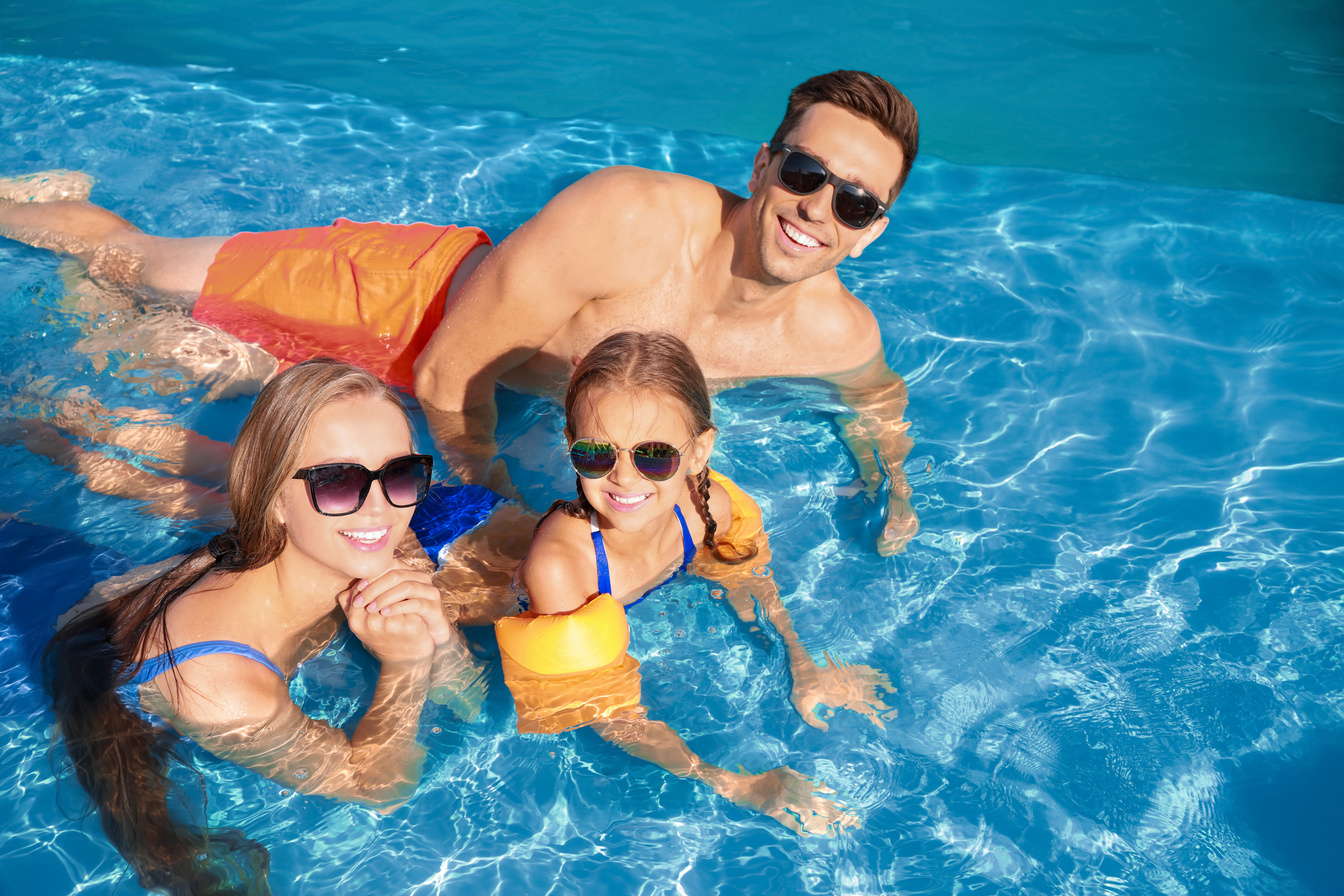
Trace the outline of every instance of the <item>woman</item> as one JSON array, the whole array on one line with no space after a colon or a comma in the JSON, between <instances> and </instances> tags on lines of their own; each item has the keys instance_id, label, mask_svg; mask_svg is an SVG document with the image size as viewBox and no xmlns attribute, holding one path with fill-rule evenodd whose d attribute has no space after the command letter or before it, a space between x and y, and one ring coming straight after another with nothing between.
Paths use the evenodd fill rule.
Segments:
<instances>
[{"instance_id":1,"label":"woman","mask_svg":"<svg viewBox=\"0 0 1344 896\"><path fill-rule=\"evenodd\" d=\"M367 371L345 363L321 360L302 363L277 377L264 389L243 425L228 467L233 526L162 575L129 593L85 612L63 628L48 647L47 684L77 777L91 796L108 836L135 869L143 886L183 893L233 892L265 892L265 851L256 845L191 829L169 816L167 770L174 730L212 752L304 793L325 795L389 811L409 798L419 781L421 753L415 737L423 703L432 688L472 682L478 671L426 574L411 568L394 554L430 484L431 459L413 453L410 424L395 392ZM352 736L304 714L289 697L287 681L299 664L334 635L342 619L381 665L374 698Z\"/></svg>"}]
</instances>

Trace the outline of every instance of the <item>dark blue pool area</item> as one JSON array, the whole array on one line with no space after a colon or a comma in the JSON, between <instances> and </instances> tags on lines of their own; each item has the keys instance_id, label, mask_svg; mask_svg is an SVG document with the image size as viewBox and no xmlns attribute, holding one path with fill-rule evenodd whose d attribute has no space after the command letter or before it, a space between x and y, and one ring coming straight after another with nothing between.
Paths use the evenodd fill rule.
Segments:
<instances>
[{"instance_id":1,"label":"dark blue pool area","mask_svg":"<svg viewBox=\"0 0 1344 896\"><path fill-rule=\"evenodd\" d=\"M961 164L1039 167L1197 186L1264 191L1333 202L1344 201L1344 7L1333 0L1232 0L1222 3L1150 0L1103 6L1048 0L1011 4L974 0L949 4L852 0L820 7L749 0L726 4L697 0L649 8L641 4L593 4L576 0L491 2L401 0L377 5L341 0L279 4L239 0L222 22L218 4L202 0L162 3L139 0L54 0L0 9L0 52L115 61L156 67L201 66L223 79L269 79L349 93L403 108L437 104L515 111L546 118L579 117L764 140L774 130L788 89L812 73L855 67L879 73L906 91L922 112L924 149Z\"/></svg>"},{"instance_id":2,"label":"dark blue pool area","mask_svg":"<svg viewBox=\"0 0 1344 896\"><path fill-rule=\"evenodd\" d=\"M870 549L880 521L836 432L837 397L813 382L764 382L716 396L717 466L760 499L772 537L774 574L808 647L890 672L899 714L882 730L841 712L825 734L804 726L790 706L782 644L740 627L704 581L681 580L631 617L649 704L708 760L762 769L786 763L828 781L864 819L842 840L804 839L620 753L590 734L520 736L497 668L482 719L467 725L432 707L423 726L428 772L415 800L391 816L292 793L256 775L196 753L212 823L241 828L271 851L276 892L651 894L916 893L1333 894L1344 740L1344 447L1344 266L1344 205L1077 173L1081 166L997 167L951 163L934 151L920 159L883 238L839 273L879 318L890 362L910 383L914 449L906 465L924 529L904 555L883 560ZM503 100L528 59L499 57L472 103L430 94L445 72L404 69L406 102L397 102L392 79L364 78L378 63L320 49L374 39L373 7L336 36L312 14L308 41L275 54L261 25L245 40L201 25L181 50L254 42L256 70L241 55L185 60L131 28L123 6L92 4L68 31L89 47L62 54L51 26L0 65L0 171L79 168L98 178L94 198L154 232L183 236L323 223L337 218L477 223L498 240L584 172L616 162L673 170L743 191L756 141L715 121L650 126L618 108L641 89L612 82L612 105L532 111L526 90ZM31 666L55 616L100 578L202 541L204 529L154 518L140 503L90 494L79 477L28 452L12 428L0 429L0 552L0 804L17 807L0 826L0 865L16 893L137 893L94 819L78 819L79 789L52 765L48 714ZM245 398L204 404L200 387L175 387L133 351L113 352L103 373L74 344L116 321L82 315L55 258L5 242L0 245L0 427L41 407L43 395L84 385L110 405L155 408L216 438L230 438L248 407ZM502 448L535 507L571 491L555 406L501 392ZM356 647L335 644L295 688L306 709L348 720L369 686L369 661ZM723 53L724 109L738 96L767 120L794 76L760 87ZM760 34L710 32L762 59L792 19ZM502 15L555 26L564 13L504 5ZM668 96L709 75L703 63L663 82ZM208 20L189 5L161 10L163 26ZM575 72L615 61L609 46L575 58ZM944 45L930 67L974 66ZM928 128L947 120L922 108Z\"/></svg>"}]
</instances>

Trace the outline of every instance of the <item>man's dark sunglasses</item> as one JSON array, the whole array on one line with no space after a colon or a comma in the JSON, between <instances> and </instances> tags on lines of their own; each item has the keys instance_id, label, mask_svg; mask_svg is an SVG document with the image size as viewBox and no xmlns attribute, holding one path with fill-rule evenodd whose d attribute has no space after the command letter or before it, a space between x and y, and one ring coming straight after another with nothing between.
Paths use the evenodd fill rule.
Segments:
<instances>
[{"instance_id":1,"label":"man's dark sunglasses","mask_svg":"<svg viewBox=\"0 0 1344 896\"><path fill-rule=\"evenodd\" d=\"M863 229L885 213L890 208L864 187L837 177L822 163L802 150L781 142L773 142L768 146L771 153L784 152L777 171L777 179L782 186L797 195L808 195L816 192L829 183L834 186L832 206L835 216L842 224L853 229Z\"/></svg>"},{"instance_id":2,"label":"man's dark sunglasses","mask_svg":"<svg viewBox=\"0 0 1344 896\"><path fill-rule=\"evenodd\" d=\"M412 454L391 459L380 470L372 471L357 463L337 463L318 465L301 469L294 475L294 479L306 480L311 502L316 511L329 517L353 514L362 507L374 481L378 481L389 504L402 508L418 505L426 497L431 480L433 459L429 456Z\"/></svg>"}]
</instances>

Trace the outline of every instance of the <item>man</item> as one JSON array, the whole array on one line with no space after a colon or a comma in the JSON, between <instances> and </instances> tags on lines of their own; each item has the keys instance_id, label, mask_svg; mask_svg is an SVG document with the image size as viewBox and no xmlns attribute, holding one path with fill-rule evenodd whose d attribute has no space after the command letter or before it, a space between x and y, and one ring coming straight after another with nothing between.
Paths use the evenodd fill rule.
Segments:
<instances>
[{"instance_id":1,"label":"man","mask_svg":"<svg viewBox=\"0 0 1344 896\"><path fill-rule=\"evenodd\" d=\"M459 449L450 460L466 480L504 487L502 469L487 469L494 454L495 382L523 391L553 393L562 388L574 363L607 334L622 329L658 329L680 336L692 348L707 377L721 386L767 376L821 377L834 383L856 413L842 429L870 489L878 488L884 470L891 481L886 523L877 548L884 554L901 550L918 529L901 464L909 450L905 384L884 362L880 331L872 312L845 289L834 269L845 257L858 257L887 227L884 209L894 202L917 153L917 116L910 102L887 82L867 73L842 71L812 78L793 91L784 120L771 141L757 152L746 199L690 177L632 168L610 168L595 172L562 192L486 257L450 308L416 364L416 393L435 427L436 441Z\"/></svg>"},{"instance_id":2,"label":"man","mask_svg":"<svg viewBox=\"0 0 1344 896\"><path fill-rule=\"evenodd\" d=\"M876 318L841 283L834 269L845 257L856 257L881 234L918 149L918 121L913 105L887 82L866 72L840 71L813 78L793 90L785 118L771 142L756 153L747 199L686 176L629 168L598 170L561 193L491 253L477 230L337 222L332 228L174 240L146 235L112 213L87 203L88 182L72 176L0 182L0 234L79 257L102 282L195 298L194 317L245 338L290 363L313 354L336 354L362 363L405 386L414 360L414 385L443 451L463 479L511 491L503 465L494 462L495 382L528 392L558 393L576 361L607 334L624 328L659 329L678 335L694 350L707 377L720 387L769 376L821 377L835 384L855 413L842 427L870 492L889 477L888 517L877 547L884 554L901 550L918 529L901 464L909 450L905 384L885 363Z\"/></svg>"}]
</instances>

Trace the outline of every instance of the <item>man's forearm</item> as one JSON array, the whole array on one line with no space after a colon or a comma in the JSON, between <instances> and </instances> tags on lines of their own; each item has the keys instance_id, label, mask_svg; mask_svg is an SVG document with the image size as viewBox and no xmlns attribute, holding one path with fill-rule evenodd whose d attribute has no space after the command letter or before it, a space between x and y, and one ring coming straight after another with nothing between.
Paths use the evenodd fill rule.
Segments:
<instances>
[{"instance_id":1,"label":"man's forearm","mask_svg":"<svg viewBox=\"0 0 1344 896\"><path fill-rule=\"evenodd\" d=\"M908 483L903 465L913 445L904 415L909 400L905 381L882 363L864 385L838 384L842 399L855 410L842 421L841 434L856 460L865 489L871 493L876 492L885 477L889 491L884 530L879 542L879 552L886 554L899 552L918 531L918 521L910 502L912 490Z\"/></svg>"},{"instance_id":2,"label":"man's forearm","mask_svg":"<svg viewBox=\"0 0 1344 896\"><path fill-rule=\"evenodd\" d=\"M422 405L435 445L456 476L465 483L491 486L491 467L497 453L495 434L498 412L492 395L488 401L464 411L447 411L422 400Z\"/></svg>"}]
</instances>

